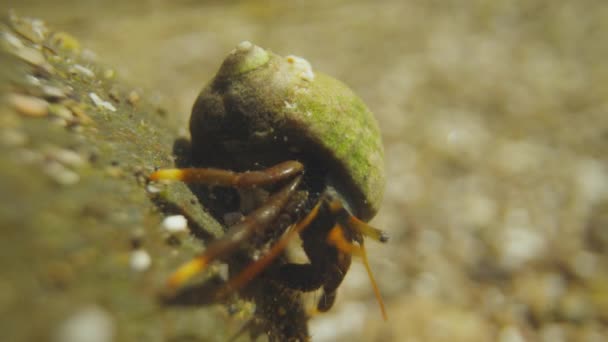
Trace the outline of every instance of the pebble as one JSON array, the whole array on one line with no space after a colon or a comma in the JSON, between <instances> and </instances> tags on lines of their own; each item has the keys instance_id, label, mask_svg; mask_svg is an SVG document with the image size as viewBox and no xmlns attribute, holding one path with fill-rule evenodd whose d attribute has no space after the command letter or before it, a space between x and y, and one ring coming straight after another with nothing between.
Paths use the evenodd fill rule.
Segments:
<instances>
[{"instance_id":1,"label":"pebble","mask_svg":"<svg viewBox=\"0 0 608 342\"><path fill-rule=\"evenodd\" d=\"M72 167L80 167L84 165L86 161L81 155L76 152L72 150L66 149L52 148L48 154L55 160L65 165Z\"/></svg>"},{"instance_id":2,"label":"pebble","mask_svg":"<svg viewBox=\"0 0 608 342\"><path fill-rule=\"evenodd\" d=\"M52 43L62 49L77 54L80 52L80 43L76 38L69 34L65 32L57 32L52 35L51 42Z\"/></svg>"},{"instance_id":3,"label":"pebble","mask_svg":"<svg viewBox=\"0 0 608 342\"><path fill-rule=\"evenodd\" d=\"M110 102L102 100L96 93L91 92L90 94L89 92L89 96L94 103L97 107L104 108L113 112L117 111L116 110L116 109Z\"/></svg>"},{"instance_id":4,"label":"pebble","mask_svg":"<svg viewBox=\"0 0 608 342\"><path fill-rule=\"evenodd\" d=\"M19 18L13 17L11 21L12 27L14 30L27 39L32 42L38 44L43 42L47 35L49 30L43 20L31 18Z\"/></svg>"},{"instance_id":5,"label":"pebble","mask_svg":"<svg viewBox=\"0 0 608 342\"><path fill-rule=\"evenodd\" d=\"M146 187L146 191L151 194L155 194L160 193L161 189L151 184L148 184Z\"/></svg>"},{"instance_id":6,"label":"pebble","mask_svg":"<svg viewBox=\"0 0 608 342\"><path fill-rule=\"evenodd\" d=\"M39 98L27 95L13 93L8 95L8 101L16 111L25 116L34 117L43 117L48 115L48 109L49 105L47 101Z\"/></svg>"},{"instance_id":7,"label":"pebble","mask_svg":"<svg viewBox=\"0 0 608 342\"><path fill-rule=\"evenodd\" d=\"M25 46L21 48L14 51L15 55L19 58L35 66L40 66L46 63L46 60L42 52L33 48L27 47Z\"/></svg>"},{"instance_id":8,"label":"pebble","mask_svg":"<svg viewBox=\"0 0 608 342\"><path fill-rule=\"evenodd\" d=\"M65 105L69 108L73 115L77 117L80 123L85 124L89 124L93 123L93 119L90 118L86 113L84 109L80 103L74 101L70 101Z\"/></svg>"},{"instance_id":9,"label":"pebble","mask_svg":"<svg viewBox=\"0 0 608 342\"><path fill-rule=\"evenodd\" d=\"M161 225L167 231L171 233L183 232L187 230L187 219L182 215L172 215L164 218Z\"/></svg>"},{"instance_id":10,"label":"pebble","mask_svg":"<svg viewBox=\"0 0 608 342\"><path fill-rule=\"evenodd\" d=\"M80 74L90 78L94 78L95 77L95 73L91 70L79 64L76 64L72 66L69 71L76 74Z\"/></svg>"},{"instance_id":11,"label":"pebble","mask_svg":"<svg viewBox=\"0 0 608 342\"><path fill-rule=\"evenodd\" d=\"M55 101L66 98L67 95L65 91L57 87L52 86L48 85L43 85L41 89L43 95L46 99L51 101Z\"/></svg>"},{"instance_id":12,"label":"pebble","mask_svg":"<svg viewBox=\"0 0 608 342\"><path fill-rule=\"evenodd\" d=\"M522 266L526 263L540 257L546 251L547 243L546 238L531 224L528 209L517 208L513 208L506 212L505 217L504 229L500 238L496 241L500 244L501 260L504 266L510 269L516 269Z\"/></svg>"},{"instance_id":13,"label":"pebble","mask_svg":"<svg viewBox=\"0 0 608 342\"><path fill-rule=\"evenodd\" d=\"M140 96L138 92L134 90L133 90L129 93L128 98L128 102L132 105L134 105L139 102L140 98Z\"/></svg>"},{"instance_id":14,"label":"pebble","mask_svg":"<svg viewBox=\"0 0 608 342\"><path fill-rule=\"evenodd\" d=\"M49 113L53 115L66 120L70 120L74 119L74 117L71 112L68 108L61 104L50 104L49 107Z\"/></svg>"},{"instance_id":15,"label":"pebble","mask_svg":"<svg viewBox=\"0 0 608 342\"><path fill-rule=\"evenodd\" d=\"M23 48L24 46L22 42L19 38L12 34L7 32L3 32L3 39L8 43L14 48L19 49Z\"/></svg>"},{"instance_id":16,"label":"pebble","mask_svg":"<svg viewBox=\"0 0 608 342\"><path fill-rule=\"evenodd\" d=\"M540 331L540 334L542 342L566 342L567 340L565 332L563 328L559 324L551 323L553 324L548 324L542 327Z\"/></svg>"},{"instance_id":17,"label":"pebble","mask_svg":"<svg viewBox=\"0 0 608 342\"><path fill-rule=\"evenodd\" d=\"M67 186L77 184L80 180L80 176L75 172L70 170L58 162L50 162L44 166L44 170L48 176L49 176L58 184Z\"/></svg>"},{"instance_id":18,"label":"pebble","mask_svg":"<svg viewBox=\"0 0 608 342\"><path fill-rule=\"evenodd\" d=\"M130 258L130 266L134 271L141 272L146 270L150 268L151 262L151 258L148 252L142 249L137 249L132 252Z\"/></svg>"},{"instance_id":19,"label":"pebble","mask_svg":"<svg viewBox=\"0 0 608 342\"><path fill-rule=\"evenodd\" d=\"M116 76L116 71L114 69L108 68L109 69L105 69L103 73L104 78L110 80L110 79L114 79Z\"/></svg>"},{"instance_id":20,"label":"pebble","mask_svg":"<svg viewBox=\"0 0 608 342\"><path fill-rule=\"evenodd\" d=\"M576 165L574 175L579 195L585 200L592 204L593 204L602 199L608 198L608 167L598 160L592 159L584 159Z\"/></svg>"},{"instance_id":21,"label":"pebble","mask_svg":"<svg viewBox=\"0 0 608 342\"><path fill-rule=\"evenodd\" d=\"M78 311L61 323L56 334L56 341L65 342L110 342L114 340L115 328L113 317L105 310L97 306L93 306L83 308Z\"/></svg>"},{"instance_id":22,"label":"pebble","mask_svg":"<svg viewBox=\"0 0 608 342\"><path fill-rule=\"evenodd\" d=\"M525 338L522 335L519 329L515 326L513 326L509 325L502 328L499 333L498 337L498 341L501 342L526 342Z\"/></svg>"},{"instance_id":23,"label":"pebble","mask_svg":"<svg viewBox=\"0 0 608 342\"><path fill-rule=\"evenodd\" d=\"M324 315L324 319L316 319L311 321L310 329L315 341L336 341L339 337L354 331L360 333L365 324L366 314L368 311L366 305L356 302L351 302L346 304L339 310L335 309L331 313Z\"/></svg>"},{"instance_id":24,"label":"pebble","mask_svg":"<svg viewBox=\"0 0 608 342\"><path fill-rule=\"evenodd\" d=\"M14 129L4 129L0 134L0 140L4 145L11 146L22 146L26 144L29 138L21 131Z\"/></svg>"}]
</instances>

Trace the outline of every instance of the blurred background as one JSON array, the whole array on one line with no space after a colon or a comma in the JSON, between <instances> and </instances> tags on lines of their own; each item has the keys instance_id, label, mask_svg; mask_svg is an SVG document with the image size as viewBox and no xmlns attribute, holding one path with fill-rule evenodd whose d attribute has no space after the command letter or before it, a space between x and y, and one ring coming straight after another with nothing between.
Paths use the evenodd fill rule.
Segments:
<instances>
[{"instance_id":1,"label":"blurred background","mask_svg":"<svg viewBox=\"0 0 608 342\"><path fill-rule=\"evenodd\" d=\"M282 55L292 54L306 58L314 68L342 80L356 91L375 113L383 133L388 181L383 206L372 224L391 233L391 241L385 245L368 244L370 259L388 310L389 322L383 322L362 264L356 263L348 274L334 309L311 320L311 334L314 341L605 341L608 337L608 76L608 3L604 1L501 0L495 1L158 1L20 1L2 7L13 9L20 15L41 18L54 28L71 33L99 61L114 67L122 78L156 100L186 129L190 108L200 89L214 74L226 54L240 41L248 40Z\"/></svg>"}]
</instances>

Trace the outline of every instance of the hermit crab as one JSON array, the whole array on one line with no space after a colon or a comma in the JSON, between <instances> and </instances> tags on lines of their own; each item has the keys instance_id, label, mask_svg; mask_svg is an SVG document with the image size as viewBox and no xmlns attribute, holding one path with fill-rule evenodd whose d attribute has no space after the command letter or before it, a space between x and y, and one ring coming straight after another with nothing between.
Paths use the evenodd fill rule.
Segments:
<instances>
[{"instance_id":1,"label":"hermit crab","mask_svg":"<svg viewBox=\"0 0 608 342\"><path fill-rule=\"evenodd\" d=\"M214 241L199 255L180 267L168 280L168 288L177 289L194 275L206 269L212 261L225 259L252 240L271 241L270 247L240 273L229 279L217 294L218 298L241 288L261 273L282 254L289 241L299 234L308 263L283 262L269 276L289 288L305 292L322 289L316 310L323 312L330 309L334 303L337 290L350 266L352 255L361 257L367 270L383 315L386 319L385 309L368 263L364 246L364 236L383 243L388 240L386 233L367 224L378 210L385 186L382 143L377 123L365 104L344 84L319 72L314 72L306 60L293 56L282 57L248 42L241 42L226 58L214 78L200 93L193 107L190 123L192 156L197 168L161 169L150 175L150 180L177 180L188 183L199 183L215 187L231 187L244 190L263 189L268 194L262 203L228 228L224 236ZM276 223L289 210L293 221L285 227Z\"/></svg>"}]
</instances>

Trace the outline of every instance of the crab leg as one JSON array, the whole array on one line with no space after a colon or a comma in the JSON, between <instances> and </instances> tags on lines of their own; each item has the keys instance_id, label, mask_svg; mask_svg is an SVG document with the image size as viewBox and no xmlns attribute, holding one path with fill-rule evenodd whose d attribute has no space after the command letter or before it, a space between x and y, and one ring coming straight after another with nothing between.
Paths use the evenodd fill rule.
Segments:
<instances>
[{"instance_id":1,"label":"crab leg","mask_svg":"<svg viewBox=\"0 0 608 342\"><path fill-rule=\"evenodd\" d=\"M199 183L217 186L235 187L239 188L261 186L276 183L293 177L303 171L303 164L297 161L287 161L275 165L266 169L257 171L235 172L227 170L212 168L194 168L172 169L162 169L155 172L150 175L149 179L153 181L164 180L176 180L188 183Z\"/></svg>"},{"instance_id":2,"label":"crab leg","mask_svg":"<svg viewBox=\"0 0 608 342\"><path fill-rule=\"evenodd\" d=\"M206 250L198 256L181 266L169 279L167 285L169 289L174 290L183 284L189 279L196 274L203 271L209 263L216 259L224 257L236 250L246 241L252 236L270 226L272 222L276 219L287 202L296 189L302 179L300 175L291 181L278 192L274 194L270 197L265 205L255 210L244 218L244 220L234 225L228 230L224 236L210 244Z\"/></svg>"},{"instance_id":3,"label":"crab leg","mask_svg":"<svg viewBox=\"0 0 608 342\"><path fill-rule=\"evenodd\" d=\"M315 219L317 215L322 202L320 201L308 214L305 218L292 227L278 242L274 244L268 253L261 258L247 266L242 272L228 282L218 293L218 297L222 297L228 293L237 290L241 288L268 266L287 246L290 241L302 231L309 226L311 222Z\"/></svg>"}]
</instances>

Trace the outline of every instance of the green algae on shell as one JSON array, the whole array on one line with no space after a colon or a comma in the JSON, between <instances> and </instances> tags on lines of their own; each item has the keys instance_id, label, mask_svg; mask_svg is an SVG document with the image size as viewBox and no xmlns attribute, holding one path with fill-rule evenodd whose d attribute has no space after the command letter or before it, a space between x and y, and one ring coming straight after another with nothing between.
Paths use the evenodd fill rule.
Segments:
<instances>
[{"instance_id":1,"label":"green algae on shell","mask_svg":"<svg viewBox=\"0 0 608 342\"><path fill-rule=\"evenodd\" d=\"M190 122L193 150L196 158L225 152L233 156L234 163L246 168L256 164L275 163L299 156L315 161L315 166L327 167L328 184L336 189L355 215L365 220L371 219L378 210L383 196L385 183L383 149L379 128L374 116L358 96L340 81L318 72L314 72L306 60L295 56L282 57L248 42L242 42L226 58L215 77L201 92L194 105Z\"/></svg>"}]
</instances>

